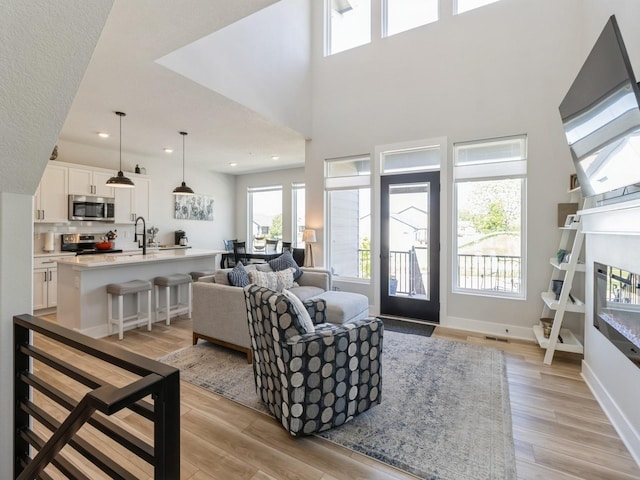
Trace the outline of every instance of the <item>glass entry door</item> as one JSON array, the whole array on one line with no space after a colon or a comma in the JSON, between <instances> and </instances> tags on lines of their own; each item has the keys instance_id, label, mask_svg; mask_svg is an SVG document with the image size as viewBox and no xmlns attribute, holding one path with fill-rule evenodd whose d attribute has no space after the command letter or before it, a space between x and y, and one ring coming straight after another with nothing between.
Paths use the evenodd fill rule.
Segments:
<instances>
[{"instance_id":1,"label":"glass entry door","mask_svg":"<svg viewBox=\"0 0 640 480\"><path fill-rule=\"evenodd\" d=\"M404 317L432 322L439 322L439 171L381 176L381 314Z\"/></svg>"}]
</instances>

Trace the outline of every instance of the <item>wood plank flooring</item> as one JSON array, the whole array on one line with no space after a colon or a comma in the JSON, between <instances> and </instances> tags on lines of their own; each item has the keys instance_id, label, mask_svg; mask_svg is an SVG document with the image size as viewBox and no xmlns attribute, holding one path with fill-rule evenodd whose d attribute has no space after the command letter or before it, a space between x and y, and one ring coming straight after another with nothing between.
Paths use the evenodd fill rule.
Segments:
<instances>
[{"instance_id":1,"label":"wood plank flooring","mask_svg":"<svg viewBox=\"0 0 640 480\"><path fill-rule=\"evenodd\" d=\"M544 351L535 345L524 342L501 342L438 327L434 333L435 337L499 348L506 352L517 466L517 480L589 480L640 479L640 469L628 452L580 376L580 356L557 352L552 366L542 365ZM336 480L366 479L395 480L416 478L372 459L317 438L292 438L272 419L186 382L181 382L181 479L188 480L232 479L260 480L291 479ZM180 318L172 320L172 325L154 324L152 333L140 328L126 333L122 342L113 336L104 340L148 357L155 358L191 344L191 320ZM118 421L147 435L151 433L146 425L137 425L137 415L124 412L118 415ZM135 459L122 459L143 478L151 478L151 469ZM59 351L60 347L46 340L36 339L58 355L67 355L74 361L74 355ZM98 366L100 372L117 382L117 374ZM56 321L54 315L45 318Z\"/></svg>"}]
</instances>

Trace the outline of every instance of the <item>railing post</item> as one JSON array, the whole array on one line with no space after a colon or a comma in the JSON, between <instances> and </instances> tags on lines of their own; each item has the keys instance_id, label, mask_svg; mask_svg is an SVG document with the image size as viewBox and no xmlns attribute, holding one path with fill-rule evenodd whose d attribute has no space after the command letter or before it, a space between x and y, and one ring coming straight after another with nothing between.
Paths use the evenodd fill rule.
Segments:
<instances>
[{"instance_id":1,"label":"railing post","mask_svg":"<svg viewBox=\"0 0 640 480\"><path fill-rule=\"evenodd\" d=\"M14 321L14 382L14 401L13 408L14 428L13 432L14 436L14 455L13 478L17 478L23 470L21 459L29 459L29 444L21 435L22 431L29 428L30 419L28 414L20 408L20 403L29 401L30 391L29 386L25 383L18 380L22 372L28 372L30 360L28 355L20 352L20 346L29 344L30 333L29 329L19 326Z\"/></svg>"},{"instance_id":2,"label":"railing post","mask_svg":"<svg viewBox=\"0 0 640 480\"><path fill-rule=\"evenodd\" d=\"M155 429L154 433L155 455L155 480L171 480L180 478L180 395L179 370L164 378L160 391L154 395L154 417Z\"/></svg>"}]
</instances>

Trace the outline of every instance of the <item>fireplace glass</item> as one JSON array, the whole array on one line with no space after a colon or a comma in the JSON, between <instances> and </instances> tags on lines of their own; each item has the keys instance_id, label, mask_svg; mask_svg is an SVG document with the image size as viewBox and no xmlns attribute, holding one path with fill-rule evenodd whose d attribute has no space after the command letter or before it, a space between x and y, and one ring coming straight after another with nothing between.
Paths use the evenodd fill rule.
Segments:
<instances>
[{"instance_id":1,"label":"fireplace glass","mask_svg":"<svg viewBox=\"0 0 640 480\"><path fill-rule=\"evenodd\" d=\"M640 367L640 275L615 267L595 262L594 267L594 326L637 366Z\"/></svg>"}]
</instances>

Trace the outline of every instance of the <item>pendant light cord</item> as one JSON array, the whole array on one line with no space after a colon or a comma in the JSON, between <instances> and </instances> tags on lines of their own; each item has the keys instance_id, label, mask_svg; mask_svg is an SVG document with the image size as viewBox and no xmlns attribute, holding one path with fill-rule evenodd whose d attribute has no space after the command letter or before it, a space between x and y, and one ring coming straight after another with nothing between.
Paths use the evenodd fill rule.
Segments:
<instances>
[{"instance_id":1,"label":"pendant light cord","mask_svg":"<svg viewBox=\"0 0 640 480\"><path fill-rule=\"evenodd\" d=\"M119 160L120 166L119 171L122 171L122 115L119 115L120 124L119 145Z\"/></svg>"}]
</instances>

